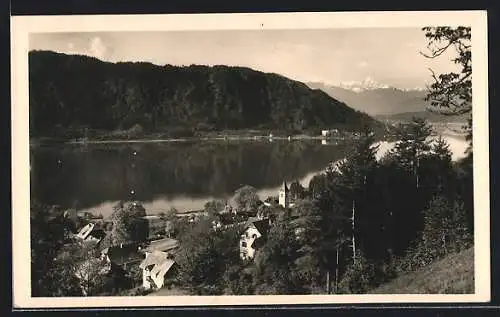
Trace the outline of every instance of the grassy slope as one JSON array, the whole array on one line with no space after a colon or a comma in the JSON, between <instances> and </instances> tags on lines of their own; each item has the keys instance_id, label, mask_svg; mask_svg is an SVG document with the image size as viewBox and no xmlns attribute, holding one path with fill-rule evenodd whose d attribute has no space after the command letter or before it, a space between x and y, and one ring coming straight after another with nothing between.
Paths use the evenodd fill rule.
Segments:
<instances>
[{"instance_id":1,"label":"grassy slope","mask_svg":"<svg viewBox=\"0 0 500 317\"><path fill-rule=\"evenodd\" d=\"M473 247L460 253L450 255L439 261L417 271L399 277L390 282L379 287L370 293L379 294L469 294L474 293L474 258Z\"/></svg>"}]
</instances>

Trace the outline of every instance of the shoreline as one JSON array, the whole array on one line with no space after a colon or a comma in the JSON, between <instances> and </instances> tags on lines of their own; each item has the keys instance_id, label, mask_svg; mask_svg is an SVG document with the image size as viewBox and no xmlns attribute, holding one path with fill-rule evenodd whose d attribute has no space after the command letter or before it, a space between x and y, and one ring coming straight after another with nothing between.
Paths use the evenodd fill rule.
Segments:
<instances>
[{"instance_id":1,"label":"shoreline","mask_svg":"<svg viewBox=\"0 0 500 317\"><path fill-rule=\"evenodd\" d=\"M352 136L347 136L343 137L339 136L332 136L328 137L299 135L286 137L282 136L232 136L195 137L177 138L155 138L147 139L149 138L131 139L120 139L100 140L96 139L92 140L59 140L55 139L39 140L30 140L30 146L45 145L74 145L97 144L109 144L132 143L167 143L201 141L256 141L291 140L321 140L344 141L356 138Z\"/></svg>"}]
</instances>

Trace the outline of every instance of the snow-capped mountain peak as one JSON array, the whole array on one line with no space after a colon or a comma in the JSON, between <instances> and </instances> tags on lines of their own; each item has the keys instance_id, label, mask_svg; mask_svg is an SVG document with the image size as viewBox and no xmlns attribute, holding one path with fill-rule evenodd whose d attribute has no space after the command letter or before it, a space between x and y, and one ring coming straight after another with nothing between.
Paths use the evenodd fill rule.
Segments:
<instances>
[{"instance_id":1,"label":"snow-capped mountain peak","mask_svg":"<svg viewBox=\"0 0 500 317\"><path fill-rule=\"evenodd\" d=\"M376 81L376 80L368 76L361 81L350 81L342 82L336 86L359 93L365 91L373 90L378 89L395 89L403 91L424 91L427 89L424 87L400 88Z\"/></svg>"},{"instance_id":2,"label":"snow-capped mountain peak","mask_svg":"<svg viewBox=\"0 0 500 317\"><path fill-rule=\"evenodd\" d=\"M361 92L367 90L390 88L391 88L389 85L378 82L372 78L371 77L367 77L361 81L354 81L340 82L339 87L357 92Z\"/></svg>"}]
</instances>

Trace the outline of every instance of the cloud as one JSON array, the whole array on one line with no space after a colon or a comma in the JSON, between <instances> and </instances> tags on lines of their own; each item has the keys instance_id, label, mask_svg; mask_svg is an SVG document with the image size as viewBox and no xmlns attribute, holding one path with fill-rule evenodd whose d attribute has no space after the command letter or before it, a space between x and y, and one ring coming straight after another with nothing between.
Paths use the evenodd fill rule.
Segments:
<instances>
[{"instance_id":1,"label":"cloud","mask_svg":"<svg viewBox=\"0 0 500 317\"><path fill-rule=\"evenodd\" d=\"M361 68L365 68L369 66L369 64L365 61L360 61L357 63L357 67Z\"/></svg>"},{"instance_id":2,"label":"cloud","mask_svg":"<svg viewBox=\"0 0 500 317\"><path fill-rule=\"evenodd\" d=\"M79 52L79 51L75 49L75 44L73 42L69 42L66 46L65 53L70 54L81 54L81 52Z\"/></svg>"},{"instance_id":3,"label":"cloud","mask_svg":"<svg viewBox=\"0 0 500 317\"><path fill-rule=\"evenodd\" d=\"M100 59L104 58L106 54L107 50L107 48L104 43L100 37L93 37L90 42L90 46L89 50L91 54L92 55Z\"/></svg>"}]
</instances>

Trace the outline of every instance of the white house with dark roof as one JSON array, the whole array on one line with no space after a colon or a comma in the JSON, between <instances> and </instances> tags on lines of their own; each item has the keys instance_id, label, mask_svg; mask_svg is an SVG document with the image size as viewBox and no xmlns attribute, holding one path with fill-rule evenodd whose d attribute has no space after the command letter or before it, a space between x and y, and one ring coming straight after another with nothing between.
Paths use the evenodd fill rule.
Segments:
<instances>
[{"instance_id":1,"label":"white house with dark roof","mask_svg":"<svg viewBox=\"0 0 500 317\"><path fill-rule=\"evenodd\" d=\"M268 219L261 219L250 217L244 227L244 231L240 237L240 258L243 260L250 260L254 258L257 248L257 243L256 243L259 239L264 238L267 234L270 227L270 223Z\"/></svg>"}]
</instances>

